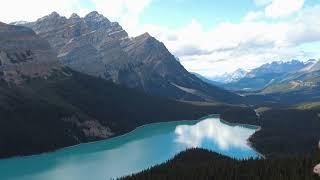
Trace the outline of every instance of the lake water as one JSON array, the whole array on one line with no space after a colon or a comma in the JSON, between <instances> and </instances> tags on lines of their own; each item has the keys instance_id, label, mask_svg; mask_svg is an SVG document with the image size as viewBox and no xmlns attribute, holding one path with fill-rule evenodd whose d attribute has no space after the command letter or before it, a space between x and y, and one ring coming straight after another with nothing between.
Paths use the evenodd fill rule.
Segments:
<instances>
[{"instance_id":1,"label":"lake water","mask_svg":"<svg viewBox=\"0 0 320 180\"><path fill-rule=\"evenodd\" d=\"M98 180L105 180L135 173L154 165L164 162L172 157L179 152L192 147L198 147L207 149L232 157L239 159L254 157L259 157L258 153L253 150L247 143L247 139L258 129L252 126L233 125L221 122L218 118L210 116L202 120L173 122L152 124L141 127L130 133L125 135L107 140L65 148L54 152L39 155L6 159L0 161L0 180L87 180L91 179Z\"/></svg>"}]
</instances>

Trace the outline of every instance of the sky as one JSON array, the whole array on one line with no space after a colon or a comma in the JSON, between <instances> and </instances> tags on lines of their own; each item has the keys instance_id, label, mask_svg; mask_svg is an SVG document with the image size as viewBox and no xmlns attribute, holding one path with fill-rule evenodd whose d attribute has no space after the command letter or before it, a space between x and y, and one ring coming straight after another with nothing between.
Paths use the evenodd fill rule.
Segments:
<instances>
[{"instance_id":1,"label":"sky","mask_svg":"<svg viewBox=\"0 0 320 180\"><path fill-rule=\"evenodd\" d=\"M54 11L68 18L73 12L83 16L91 11L95 10L102 14L112 21L118 21L131 37L147 32L165 44L171 53L178 57L181 63L187 70L211 77L234 71L239 68L249 70L271 61L288 61L294 59L305 61L313 58L320 59L320 0L217 0L54 0L30 0L26 1L16 0L0 0L0 21L7 23L20 20L33 21Z\"/></svg>"}]
</instances>

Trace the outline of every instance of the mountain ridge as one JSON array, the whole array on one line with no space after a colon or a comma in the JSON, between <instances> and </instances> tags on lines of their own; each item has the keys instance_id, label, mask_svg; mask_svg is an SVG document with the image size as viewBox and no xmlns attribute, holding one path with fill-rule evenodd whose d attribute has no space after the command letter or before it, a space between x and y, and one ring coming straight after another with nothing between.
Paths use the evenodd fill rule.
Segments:
<instances>
[{"instance_id":1,"label":"mountain ridge","mask_svg":"<svg viewBox=\"0 0 320 180\"><path fill-rule=\"evenodd\" d=\"M164 44L153 37L149 34L145 33L137 37L130 38L125 30L116 22L111 22L102 15L94 11L81 18L74 14L69 19L54 12L34 22L21 25L32 28L38 35L47 40L58 53L58 57L61 63L77 71L109 80L117 84L123 85L130 88L139 89L149 94L178 100L197 101L213 101L231 103L242 103L243 101L241 97L233 93L228 92L220 88L207 84L188 72L176 59L169 51ZM190 88L193 91L185 91Z\"/></svg>"},{"instance_id":2,"label":"mountain ridge","mask_svg":"<svg viewBox=\"0 0 320 180\"><path fill-rule=\"evenodd\" d=\"M312 68L317 64L315 60L310 60L306 62L295 60L290 60L292 61L282 62L275 61L273 62L264 64L250 71L242 78L237 81L229 83L220 85L226 89L237 90L244 90L257 91L262 90L272 85L282 81L289 77L293 75L298 75L308 71L312 71Z\"/></svg>"}]
</instances>

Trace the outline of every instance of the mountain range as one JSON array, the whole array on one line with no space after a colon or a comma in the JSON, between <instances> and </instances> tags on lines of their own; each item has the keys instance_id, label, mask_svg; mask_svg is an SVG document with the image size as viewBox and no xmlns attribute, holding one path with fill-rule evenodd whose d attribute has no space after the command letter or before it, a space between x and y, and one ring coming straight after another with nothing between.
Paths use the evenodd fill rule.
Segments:
<instances>
[{"instance_id":1,"label":"mountain range","mask_svg":"<svg viewBox=\"0 0 320 180\"><path fill-rule=\"evenodd\" d=\"M196 119L209 114L218 113L225 119L232 119L241 113L247 122L250 118L255 124L256 116L253 110L244 106L225 105L217 102L239 102L241 97L217 87L207 84L185 70L163 44L148 34L144 34L135 38L129 38L116 22L107 24L108 20L94 11L85 17L79 19L74 15L67 19L54 13L40 19L35 23L28 23L24 22L25 26L19 26L0 23L0 148L0 157L6 157L39 153L53 150L63 147L108 138L122 134L144 124L162 121L188 119ZM59 26L61 22L67 21L71 23L74 18L83 34L74 35L78 30L71 30L74 26L67 24ZM211 100L216 103L187 103L180 100ZM34 32L29 26L46 29L46 30ZM97 34L86 32L96 28ZM63 39L69 35L73 38L67 40ZM100 26L110 27L99 29Z\"/></svg>"},{"instance_id":2,"label":"mountain range","mask_svg":"<svg viewBox=\"0 0 320 180\"><path fill-rule=\"evenodd\" d=\"M263 93L269 93L284 92L305 91L318 91L320 83L319 79L320 75L320 61L315 61L313 60L306 63L305 62L305 66L298 70L294 72L288 73L279 78L276 79L262 90Z\"/></svg>"},{"instance_id":3,"label":"mountain range","mask_svg":"<svg viewBox=\"0 0 320 180\"><path fill-rule=\"evenodd\" d=\"M236 80L222 83L216 85L220 86L226 89L237 91L260 91L266 93L271 93L280 92L280 89L288 86L282 91L297 90L301 87L316 87L315 82L308 81L307 78L312 79L311 77L316 76L317 72L319 69L320 63L316 60L311 59L306 62L295 60L285 62L273 61L275 62L265 64L250 71L245 73L242 77Z\"/></svg>"},{"instance_id":4,"label":"mountain range","mask_svg":"<svg viewBox=\"0 0 320 180\"><path fill-rule=\"evenodd\" d=\"M236 82L243 78L247 75L248 71L247 71L243 69L240 68L235 71L230 73L225 73L221 75L216 76L208 78L209 79L212 81L219 83L223 83L224 84L229 83Z\"/></svg>"},{"instance_id":5,"label":"mountain range","mask_svg":"<svg viewBox=\"0 0 320 180\"><path fill-rule=\"evenodd\" d=\"M75 14L73 14L68 18L59 15L58 13L54 12L33 22L25 23L24 21L21 25L32 29L41 37L49 42L53 49L57 52L59 61L64 65L76 71L105 79L129 88L137 89L149 94L178 100L189 101L200 101L223 102L231 103L240 102L242 98L234 94L212 85L207 84L186 70L167 49L165 45L147 33L132 38L128 36L127 32L116 22L110 22L107 18L95 11L82 18Z\"/></svg>"},{"instance_id":6,"label":"mountain range","mask_svg":"<svg viewBox=\"0 0 320 180\"><path fill-rule=\"evenodd\" d=\"M216 113L221 114L222 118L231 122L240 123L259 124L253 107L265 103L281 103L285 98L303 102L307 98L319 97L318 83L320 63L313 60L305 63L298 61L293 61L281 63L277 62L266 64L249 72L240 69L230 77L226 84L206 80L201 75L189 73L168 50L165 45L147 33L141 35L137 37L129 37L125 30L116 22L112 22L97 12L92 12L82 18L75 14L67 18L54 12L34 22L17 22L12 25L0 23L0 148L0 157L31 154L53 150L61 147L108 138L124 133L144 124L168 120L195 119L208 114ZM249 88L256 91L250 95L238 95L222 88L237 90ZM267 96L260 94L273 94ZM278 93L284 93L279 97Z\"/></svg>"}]
</instances>

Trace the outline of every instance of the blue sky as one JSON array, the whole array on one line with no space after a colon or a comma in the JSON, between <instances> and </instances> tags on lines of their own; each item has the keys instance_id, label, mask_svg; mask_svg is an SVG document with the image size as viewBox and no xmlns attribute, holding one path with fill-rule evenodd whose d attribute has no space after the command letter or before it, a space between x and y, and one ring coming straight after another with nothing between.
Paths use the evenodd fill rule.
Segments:
<instances>
[{"instance_id":1,"label":"blue sky","mask_svg":"<svg viewBox=\"0 0 320 180\"><path fill-rule=\"evenodd\" d=\"M16 0L1 0L0 13L0 20L7 23L20 20L33 21L54 11L64 16L70 16L73 11L82 17L94 9L113 21L118 21L131 36L136 36L145 32L149 32L153 36L164 43L171 52L180 59L181 64L188 70L196 72L209 77L233 71L240 68L249 70L262 64L276 60L283 61L288 61L292 59L299 59L305 61L311 58L320 58L320 0L198 0L81 0L30 0L26 1Z\"/></svg>"},{"instance_id":2,"label":"blue sky","mask_svg":"<svg viewBox=\"0 0 320 180\"><path fill-rule=\"evenodd\" d=\"M156 0L149 5L142 14L141 23L155 23L162 26L167 26L171 28L176 28L187 25L191 19L196 19L202 24L204 28L208 28L220 22L227 21L233 22L237 22L241 21L242 17L251 9L255 9L255 4L250 0L237 1L233 0L200 0L196 1L192 0Z\"/></svg>"}]
</instances>

